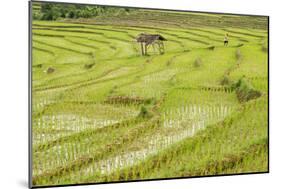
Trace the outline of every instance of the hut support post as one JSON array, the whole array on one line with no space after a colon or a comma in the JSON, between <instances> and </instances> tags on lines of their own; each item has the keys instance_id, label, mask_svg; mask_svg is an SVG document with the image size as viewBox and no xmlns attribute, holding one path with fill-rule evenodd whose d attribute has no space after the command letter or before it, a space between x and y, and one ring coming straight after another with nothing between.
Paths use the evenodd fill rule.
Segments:
<instances>
[{"instance_id":1,"label":"hut support post","mask_svg":"<svg viewBox=\"0 0 281 189\"><path fill-rule=\"evenodd\" d=\"M145 50L145 55L147 55L147 48L148 44L145 44L145 48L144 52Z\"/></svg>"},{"instance_id":2,"label":"hut support post","mask_svg":"<svg viewBox=\"0 0 281 189\"><path fill-rule=\"evenodd\" d=\"M164 46L162 41L159 41L157 42L159 53L162 54L164 53Z\"/></svg>"},{"instance_id":3,"label":"hut support post","mask_svg":"<svg viewBox=\"0 0 281 189\"><path fill-rule=\"evenodd\" d=\"M140 43L141 47L141 54L144 55L143 44L142 42Z\"/></svg>"}]
</instances>

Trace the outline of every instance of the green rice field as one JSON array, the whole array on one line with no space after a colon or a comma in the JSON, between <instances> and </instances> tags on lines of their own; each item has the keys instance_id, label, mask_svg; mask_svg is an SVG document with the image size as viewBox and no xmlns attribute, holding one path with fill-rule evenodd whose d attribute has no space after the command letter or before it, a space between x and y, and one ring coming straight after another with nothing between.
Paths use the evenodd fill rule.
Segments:
<instances>
[{"instance_id":1,"label":"green rice field","mask_svg":"<svg viewBox=\"0 0 281 189\"><path fill-rule=\"evenodd\" d=\"M268 38L267 17L164 11L156 11L140 9L127 15L101 16L94 18L63 19L54 21L33 20L32 25L32 181L35 186L75 184L185 177L260 172L268 172ZM148 55L141 56L140 44L135 39L140 33L159 34L168 40L164 41L165 53L161 54L152 47L148 47ZM223 42L226 32L229 36L229 45L224 47ZM41 7L37 3L33 10L40 11Z\"/></svg>"}]
</instances>

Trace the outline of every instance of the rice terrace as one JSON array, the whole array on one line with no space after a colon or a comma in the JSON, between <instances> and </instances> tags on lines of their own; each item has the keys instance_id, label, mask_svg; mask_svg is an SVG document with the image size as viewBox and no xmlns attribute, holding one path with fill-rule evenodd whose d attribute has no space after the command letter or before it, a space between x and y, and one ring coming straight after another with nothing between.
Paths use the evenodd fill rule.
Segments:
<instances>
[{"instance_id":1,"label":"rice terrace","mask_svg":"<svg viewBox=\"0 0 281 189\"><path fill-rule=\"evenodd\" d=\"M32 186L59 185L184 177L263 172L268 172L268 17L224 14L216 14L102 6L32 2L32 147Z\"/></svg>"}]
</instances>

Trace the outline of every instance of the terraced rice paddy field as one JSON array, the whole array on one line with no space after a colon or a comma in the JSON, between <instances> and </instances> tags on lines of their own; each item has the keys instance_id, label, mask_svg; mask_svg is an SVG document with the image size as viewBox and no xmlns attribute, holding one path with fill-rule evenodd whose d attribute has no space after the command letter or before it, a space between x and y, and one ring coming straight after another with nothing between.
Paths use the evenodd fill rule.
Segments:
<instances>
[{"instance_id":1,"label":"terraced rice paddy field","mask_svg":"<svg viewBox=\"0 0 281 189\"><path fill-rule=\"evenodd\" d=\"M121 181L178 177L183 177L268 171L268 83L267 18L231 15L184 13L144 10L140 10L135 13L116 17L99 17L91 19L66 19L58 21L32 21L32 153L33 161L32 178L34 186ZM134 38L141 33L159 34L166 38L164 54L159 54L157 49L149 48L147 56L141 56L140 46ZM229 45L224 47L223 41L225 33L229 33Z\"/></svg>"}]
</instances>

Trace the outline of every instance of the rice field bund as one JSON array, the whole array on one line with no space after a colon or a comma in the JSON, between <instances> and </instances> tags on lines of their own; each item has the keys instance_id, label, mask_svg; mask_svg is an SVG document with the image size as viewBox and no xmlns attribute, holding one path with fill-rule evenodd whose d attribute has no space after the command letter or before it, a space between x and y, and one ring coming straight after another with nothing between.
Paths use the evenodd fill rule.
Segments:
<instances>
[{"instance_id":1,"label":"rice field bund","mask_svg":"<svg viewBox=\"0 0 281 189\"><path fill-rule=\"evenodd\" d=\"M267 17L246 16L136 9L123 12L105 13L90 18L76 17L69 13L69 17L54 19L33 19L32 24L32 180L34 186L57 185L122 181L182 177L261 172L268 172L268 21ZM40 3L33 3L34 17L44 9ZM223 44L226 37L229 44ZM144 36L148 36L147 42Z\"/></svg>"}]
</instances>

